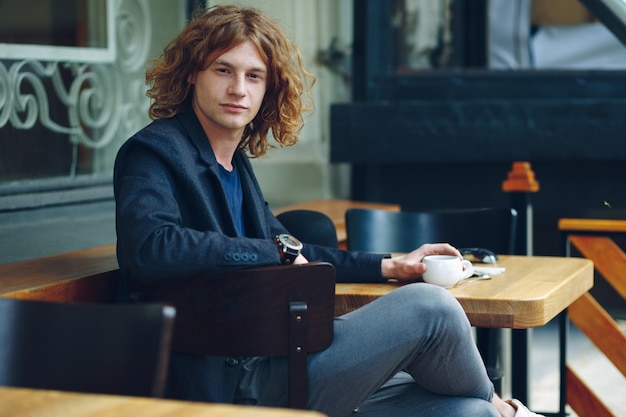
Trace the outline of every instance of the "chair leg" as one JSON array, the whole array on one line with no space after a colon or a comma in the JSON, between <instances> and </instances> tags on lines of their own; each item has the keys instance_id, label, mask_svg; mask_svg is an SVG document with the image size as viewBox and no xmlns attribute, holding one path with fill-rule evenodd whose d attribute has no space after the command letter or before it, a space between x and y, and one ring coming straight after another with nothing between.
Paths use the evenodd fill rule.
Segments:
<instances>
[{"instance_id":1,"label":"chair leg","mask_svg":"<svg viewBox=\"0 0 626 417\"><path fill-rule=\"evenodd\" d=\"M289 341L290 345L289 356L289 408L306 409L308 397L307 392L307 353L308 349L307 344L307 304L304 302L290 302L289 310L290 322L290 327Z\"/></svg>"}]
</instances>

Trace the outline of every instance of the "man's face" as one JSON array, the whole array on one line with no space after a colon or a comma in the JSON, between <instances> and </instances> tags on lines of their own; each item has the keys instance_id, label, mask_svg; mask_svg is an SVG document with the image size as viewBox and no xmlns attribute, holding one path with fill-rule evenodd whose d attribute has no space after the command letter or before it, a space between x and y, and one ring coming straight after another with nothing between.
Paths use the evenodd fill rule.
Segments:
<instances>
[{"instance_id":1,"label":"man's face","mask_svg":"<svg viewBox=\"0 0 626 417\"><path fill-rule=\"evenodd\" d=\"M192 105L197 116L208 135L233 135L240 139L246 125L251 122L258 112L262 103L266 91L267 79L267 69L255 45L250 41L246 41L218 56L207 68L200 71L190 78L189 82L195 85L193 94Z\"/></svg>"}]
</instances>

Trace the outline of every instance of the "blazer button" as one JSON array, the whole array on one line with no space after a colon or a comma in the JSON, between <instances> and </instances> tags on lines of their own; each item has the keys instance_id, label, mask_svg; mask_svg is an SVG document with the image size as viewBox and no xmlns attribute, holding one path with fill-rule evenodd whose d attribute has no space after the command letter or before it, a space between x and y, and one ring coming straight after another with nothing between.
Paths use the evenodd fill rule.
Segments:
<instances>
[{"instance_id":1,"label":"blazer button","mask_svg":"<svg viewBox=\"0 0 626 417\"><path fill-rule=\"evenodd\" d=\"M233 358L229 357L230 358L226 358L226 364L229 366L233 366L233 367L238 365L239 364L239 360L237 358Z\"/></svg>"},{"instance_id":2,"label":"blazer button","mask_svg":"<svg viewBox=\"0 0 626 417\"><path fill-rule=\"evenodd\" d=\"M233 261L238 262L241 260L241 254L239 253L233 253L232 256Z\"/></svg>"}]
</instances>

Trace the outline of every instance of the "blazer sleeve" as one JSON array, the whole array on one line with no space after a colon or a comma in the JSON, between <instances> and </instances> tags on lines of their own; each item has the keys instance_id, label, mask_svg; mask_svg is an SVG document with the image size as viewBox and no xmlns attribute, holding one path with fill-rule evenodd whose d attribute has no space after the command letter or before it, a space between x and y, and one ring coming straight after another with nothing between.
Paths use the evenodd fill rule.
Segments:
<instances>
[{"instance_id":1,"label":"blazer sleeve","mask_svg":"<svg viewBox=\"0 0 626 417\"><path fill-rule=\"evenodd\" d=\"M302 253L310 261L325 261L334 265L336 270L336 278L337 282L386 282L382 276L381 265L382 260L391 255L360 252L354 252L308 244L305 244Z\"/></svg>"}]
</instances>

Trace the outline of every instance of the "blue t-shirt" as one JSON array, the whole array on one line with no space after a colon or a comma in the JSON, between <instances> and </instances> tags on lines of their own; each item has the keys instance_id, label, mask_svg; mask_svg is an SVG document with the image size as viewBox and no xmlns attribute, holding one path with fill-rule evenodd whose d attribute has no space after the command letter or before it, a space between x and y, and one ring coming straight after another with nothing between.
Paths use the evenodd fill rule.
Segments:
<instances>
[{"instance_id":1,"label":"blue t-shirt","mask_svg":"<svg viewBox=\"0 0 626 417\"><path fill-rule=\"evenodd\" d=\"M243 196L240 177L235 165L233 163L233 170L231 171L226 170L223 166L219 165L220 180L225 191L229 207L232 214L237 232L239 236L245 236L245 230L243 216Z\"/></svg>"}]
</instances>

